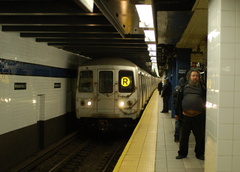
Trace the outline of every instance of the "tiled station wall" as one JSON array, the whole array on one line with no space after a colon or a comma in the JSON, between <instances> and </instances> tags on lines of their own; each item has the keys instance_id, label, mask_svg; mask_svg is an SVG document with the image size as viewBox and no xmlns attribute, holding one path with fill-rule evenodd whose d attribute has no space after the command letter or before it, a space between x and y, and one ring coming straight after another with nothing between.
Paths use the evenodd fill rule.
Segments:
<instances>
[{"instance_id":1,"label":"tiled station wall","mask_svg":"<svg viewBox=\"0 0 240 172\"><path fill-rule=\"evenodd\" d=\"M53 47L48 46L44 43L37 43L33 38L21 38L18 33L8 33L0 31L0 154L0 171L4 170L10 166L14 165L31 155L66 135L74 120L74 98L76 83L77 65L86 60L81 57Z\"/></svg>"}]
</instances>

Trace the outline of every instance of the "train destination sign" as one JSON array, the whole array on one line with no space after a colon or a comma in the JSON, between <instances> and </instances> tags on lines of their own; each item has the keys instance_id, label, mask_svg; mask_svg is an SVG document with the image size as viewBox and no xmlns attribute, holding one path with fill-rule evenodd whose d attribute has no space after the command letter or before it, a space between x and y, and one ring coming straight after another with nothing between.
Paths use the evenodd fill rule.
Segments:
<instances>
[{"instance_id":1,"label":"train destination sign","mask_svg":"<svg viewBox=\"0 0 240 172\"><path fill-rule=\"evenodd\" d=\"M126 87L130 85L131 81L128 77L122 77L121 81L121 85L124 87Z\"/></svg>"}]
</instances>

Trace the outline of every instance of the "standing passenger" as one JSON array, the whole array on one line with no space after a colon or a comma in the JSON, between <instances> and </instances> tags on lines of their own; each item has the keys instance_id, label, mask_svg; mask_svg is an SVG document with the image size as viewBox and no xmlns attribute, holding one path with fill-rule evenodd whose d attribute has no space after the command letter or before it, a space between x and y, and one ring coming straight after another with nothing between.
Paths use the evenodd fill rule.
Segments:
<instances>
[{"instance_id":1,"label":"standing passenger","mask_svg":"<svg viewBox=\"0 0 240 172\"><path fill-rule=\"evenodd\" d=\"M177 107L177 100L179 96L181 93L182 89L185 85L186 81L186 78L185 77L181 77L178 84L174 89L172 96L173 107L175 115L175 127L174 140L175 142L179 142L180 134L180 128L182 121L182 116L181 112L182 114L181 108L179 113L179 109Z\"/></svg>"},{"instance_id":2,"label":"standing passenger","mask_svg":"<svg viewBox=\"0 0 240 172\"><path fill-rule=\"evenodd\" d=\"M190 70L187 74L187 85L183 87L182 94L177 101L178 107L176 108L182 110L183 118L181 126L181 134L178 155L175 159L181 159L187 157L188 153L189 138L191 131L192 131L196 141L195 150L196 159L197 158L201 160L204 160L205 138L205 112L206 94L206 90L203 84L200 80L200 75L199 71L195 70Z\"/></svg>"},{"instance_id":3,"label":"standing passenger","mask_svg":"<svg viewBox=\"0 0 240 172\"><path fill-rule=\"evenodd\" d=\"M165 78L164 81L164 83L161 96L163 99L163 111L162 109L161 113L168 113L169 107L169 98L171 97L172 91L172 87L171 83L170 83L168 78Z\"/></svg>"},{"instance_id":4,"label":"standing passenger","mask_svg":"<svg viewBox=\"0 0 240 172\"><path fill-rule=\"evenodd\" d=\"M160 81L158 85L159 96L160 94L161 96L162 86L162 81Z\"/></svg>"}]
</instances>

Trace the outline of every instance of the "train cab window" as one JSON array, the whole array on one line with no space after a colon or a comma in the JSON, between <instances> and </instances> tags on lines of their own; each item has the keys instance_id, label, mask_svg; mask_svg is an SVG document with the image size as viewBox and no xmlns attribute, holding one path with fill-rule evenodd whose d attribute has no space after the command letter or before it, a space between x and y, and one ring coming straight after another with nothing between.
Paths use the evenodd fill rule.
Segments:
<instances>
[{"instance_id":1,"label":"train cab window","mask_svg":"<svg viewBox=\"0 0 240 172\"><path fill-rule=\"evenodd\" d=\"M100 71L99 74L99 92L102 93L112 93L113 91L113 72L111 71Z\"/></svg>"},{"instance_id":2,"label":"train cab window","mask_svg":"<svg viewBox=\"0 0 240 172\"><path fill-rule=\"evenodd\" d=\"M133 71L128 71L123 70L119 71L119 92L133 92L134 90L134 86Z\"/></svg>"},{"instance_id":3,"label":"train cab window","mask_svg":"<svg viewBox=\"0 0 240 172\"><path fill-rule=\"evenodd\" d=\"M79 92L92 92L93 90L93 71L82 71L80 72L79 85Z\"/></svg>"}]
</instances>

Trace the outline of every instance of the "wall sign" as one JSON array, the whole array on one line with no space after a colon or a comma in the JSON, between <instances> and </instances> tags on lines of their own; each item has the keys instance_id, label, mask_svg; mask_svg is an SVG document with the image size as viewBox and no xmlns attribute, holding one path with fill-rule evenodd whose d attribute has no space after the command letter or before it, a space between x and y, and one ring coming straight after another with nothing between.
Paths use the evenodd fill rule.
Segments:
<instances>
[{"instance_id":1,"label":"wall sign","mask_svg":"<svg viewBox=\"0 0 240 172\"><path fill-rule=\"evenodd\" d=\"M54 83L54 88L61 88L61 83Z\"/></svg>"},{"instance_id":2,"label":"wall sign","mask_svg":"<svg viewBox=\"0 0 240 172\"><path fill-rule=\"evenodd\" d=\"M185 77L187 72L189 69L179 69L178 72L178 81L181 77Z\"/></svg>"},{"instance_id":3,"label":"wall sign","mask_svg":"<svg viewBox=\"0 0 240 172\"><path fill-rule=\"evenodd\" d=\"M27 86L26 83L14 83L14 90L26 90Z\"/></svg>"}]
</instances>

